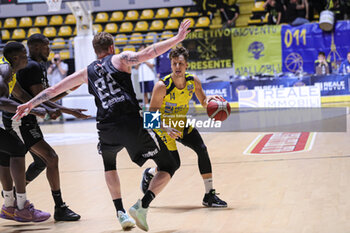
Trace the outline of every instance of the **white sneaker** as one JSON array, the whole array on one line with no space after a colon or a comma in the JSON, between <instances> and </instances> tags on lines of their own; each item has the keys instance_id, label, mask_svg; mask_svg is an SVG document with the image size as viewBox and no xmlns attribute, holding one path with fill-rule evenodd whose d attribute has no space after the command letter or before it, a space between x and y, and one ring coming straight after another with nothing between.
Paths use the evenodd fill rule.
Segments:
<instances>
[{"instance_id":1,"label":"white sneaker","mask_svg":"<svg viewBox=\"0 0 350 233\"><path fill-rule=\"evenodd\" d=\"M136 223L137 226L141 229L145 231L148 231L149 229L146 219L147 218L147 214L148 208L142 208L141 200L139 199L129 210L130 215L135 219Z\"/></svg>"},{"instance_id":2,"label":"white sneaker","mask_svg":"<svg viewBox=\"0 0 350 233\"><path fill-rule=\"evenodd\" d=\"M133 219L129 217L127 213L125 213L122 211L118 211L117 213L118 219L123 229L123 230L127 230L131 228L135 227L135 221Z\"/></svg>"}]
</instances>

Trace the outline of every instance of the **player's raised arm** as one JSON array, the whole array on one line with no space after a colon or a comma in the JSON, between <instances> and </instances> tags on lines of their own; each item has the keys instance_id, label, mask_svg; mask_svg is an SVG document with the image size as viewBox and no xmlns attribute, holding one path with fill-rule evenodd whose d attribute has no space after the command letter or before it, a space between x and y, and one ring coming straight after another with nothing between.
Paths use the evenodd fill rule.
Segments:
<instances>
[{"instance_id":1,"label":"player's raised arm","mask_svg":"<svg viewBox=\"0 0 350 233\"><path fill-rule=\"evenodd\" d=\"M56 96L64 92L72 89L84 83L84 82L87 83L87 69L85 68L85 69L81 70L70 75L55 85L49 88L48 88L41 92L36 96L28 102L17 107L17 110L16 115L11 119L17 120L17 121L29 113L31 109L40 104L55 97Z\"/></svg>"},{"instance_id":2,"label":"player's raised arm","mask_svg":"<svg viewBox=\"0 0 350 233\"><path fill-rule=\"evenodd\" d=\"M150 59L154 58L164 53L177 44L184 40L189 32L188 28L190 27L190 20L186 20L181 23L177 35L173 37L163 41L154 44L149 46L143 50L138 52L125 51L120 54L114 56L112 60L113 64L117 67L124 66L133 66L146 61ZM127 69L122 69L125 70Z\"/></svg>"}]
</instances>

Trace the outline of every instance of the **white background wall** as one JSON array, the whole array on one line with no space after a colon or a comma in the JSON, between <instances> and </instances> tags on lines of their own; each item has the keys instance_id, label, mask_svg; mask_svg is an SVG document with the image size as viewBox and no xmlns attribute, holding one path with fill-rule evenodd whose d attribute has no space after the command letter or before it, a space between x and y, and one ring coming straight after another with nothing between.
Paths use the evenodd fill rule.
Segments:
<instances>
[{"instance_id":1,"label":"white background wall","mask_svg":"<svg viewBox=\"0 0 350 233\"><path fill-rule=\"evenodd\" d=\"M155 8L192 5L192 0L99 0L99 6L94 6L95 1L91 1L93 12L102 11L123 10L134 9ZM47 5L44 2L39 4L31 4L32 10L27 10L28 6L25 4L16 5L14 4L8 4L0 5L0 18L13 17L29 16L42 15L57 14L57 12L48 13ZM64 14L70 13L70 8L66 5L59 13Z\"/></svg>"}]
</instances>

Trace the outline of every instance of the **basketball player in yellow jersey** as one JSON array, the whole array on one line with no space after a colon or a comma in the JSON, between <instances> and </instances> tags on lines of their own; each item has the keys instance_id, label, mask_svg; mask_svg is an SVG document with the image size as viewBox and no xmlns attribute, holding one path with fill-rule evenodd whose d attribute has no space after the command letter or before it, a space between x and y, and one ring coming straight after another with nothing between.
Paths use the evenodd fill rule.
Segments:
<instances>
[{"instance_id":1,"label":"basketball player in yellow jersey","mask_svg":"<svg viewBox=\"0 0 350 233\"><path fill-rule=\"evenodd\" d=\"M221 98L218 96L207 97L202 88L200 81L196 76L186 72L189 53L184 47L177 47L171 51L169 55L171 62L172 73L157 82L154 88L150 105L150 111L155 111L159 110L161 113L161 119L165 119L166 122L172 121L173 122L186 121L186 117L189 107L189 103L194 92L204 109L209 101L214 98ZM164 142L179 166L180 166L180 159L175 142L178 141L194 150L197 153L199 170L204 181L205 189L205 193L202 204L208 207L227 207L227 203L219 198L217 196L213 188L212 179L212 169L207 149L197 129L190 127L181 127L177 123L175 128L162 125L161 129L155 129L155 131ZM142 191L146 192L150 182L153 177L157 172L157 168L148 168L144 171L141 185Z\"/></svg>"}]
</instances>

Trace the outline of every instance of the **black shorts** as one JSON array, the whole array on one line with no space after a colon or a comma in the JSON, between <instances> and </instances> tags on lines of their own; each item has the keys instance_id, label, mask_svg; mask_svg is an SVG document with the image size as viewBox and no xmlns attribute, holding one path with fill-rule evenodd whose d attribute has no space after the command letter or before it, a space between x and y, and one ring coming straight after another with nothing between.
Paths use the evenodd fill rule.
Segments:
<instances>
[{"instance_id":1,"label":"black shorts","mask_svg":"<svg viewBox=\"0 0 350 233\"><path fill-rule=\"evenodd\" d=\"M25 146L21 140L17 137L9 132L1 128L0 129L0 165L8 167L10 163L10 157L24 157L27 152L27 150Z\"/></svg>"},{"instance_id":2,"label":"black shorts","mask_svg":"<svg viewBox=\"0 0 350 233\"><path fill-rule=\"evenodd\" d=\"M98 148L100 155L105 151L113 152L115 155L125 147L132 161L141 166L149 159L157 160L161 157L165 159L169 159L169 162L173 160L165 145L157 135L151 130L147 130L143 128L143 117L131 115L133 116L127 116L119 117L114 123L98 123L97 126L99 137L99 143Z\"/></svg>"},{"instance_id":3,"label":"black shorts","mask_svg":"<svg viewBox=\"0 0 350 233\"><path fill-rule=\"evenodd\" d=\"M27 117L22 118L21 123L21 124L18 128L19 128L19 132L17 132L17 128L17 127L13 125L16 124L11 119L14 114L10 113L4 112L2 118L4 126L7 131L11 131L13 130L20 134L21 138L23 141L28 150L34 145L38 142L43 139L43 135L41 130L38 124L35 116L31 115L25 116Z\"/></svg>"}]
</instances>

